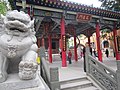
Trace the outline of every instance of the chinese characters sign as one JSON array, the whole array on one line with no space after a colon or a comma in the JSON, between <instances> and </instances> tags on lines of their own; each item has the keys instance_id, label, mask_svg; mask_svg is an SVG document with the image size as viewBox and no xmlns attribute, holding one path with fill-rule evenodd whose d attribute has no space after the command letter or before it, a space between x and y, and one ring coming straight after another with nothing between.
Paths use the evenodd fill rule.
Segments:
<instances>
[{"instance_id":1,"label":"chinese characters sign","mask_svg":"<svg viewBox=\"0 0 120 90\"><path fill-rule=\"evenodd\" d=\"M87 22L91 20L92 16L88 14L78 13L77 12L76 19L78 22Z\"/></svg>"},{"instance_id":2,"label":"chinese characters sign","mask_svg":"<svg viewBox=\"0 0 120 90\"><path fill-rule=\"evenodd\" d=\"M62 41L63 51L66 51L66 36L64 35L62 35Z\"/></svg>"}]
</instances>

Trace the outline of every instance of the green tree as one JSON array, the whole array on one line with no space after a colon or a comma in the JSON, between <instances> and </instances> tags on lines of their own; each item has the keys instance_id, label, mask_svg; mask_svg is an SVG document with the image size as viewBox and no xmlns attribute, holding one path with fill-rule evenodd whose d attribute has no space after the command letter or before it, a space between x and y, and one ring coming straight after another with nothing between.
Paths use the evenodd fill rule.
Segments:
<instances>
[{"instance_id":1,"label":"green tree","mask_svg":"<svg viewBox=\"0 0 120 90\"><path fill-rule=\"evenodd\" d=\"M106 38L110 40L113 40L113 36L111 34L111 30L109 29L105 29L101 30L101 35L102 33L101 38L105 39Z\"/></svg>"},{"instance_id":2,"label":"green tree","mask_svg":"<svg viewBox=\"0 0 120 90\"><path fill-rule=\"evenodd\" d=\"M7 10L6 3L4 2L0 2L0 14L4 14L3 15L5 14Z\"/></svg>"},{"instance_id":3,"label":"green tree","mask_svg":"<svg viewBox=\"0 0 120 90\"><path fill-rule=\"evenodd\" d=\"M120 11L120 0L98 0L102 2L102 3L101 7L105 7L104 8L109 10Z\"/></svg>"}]
</instances>

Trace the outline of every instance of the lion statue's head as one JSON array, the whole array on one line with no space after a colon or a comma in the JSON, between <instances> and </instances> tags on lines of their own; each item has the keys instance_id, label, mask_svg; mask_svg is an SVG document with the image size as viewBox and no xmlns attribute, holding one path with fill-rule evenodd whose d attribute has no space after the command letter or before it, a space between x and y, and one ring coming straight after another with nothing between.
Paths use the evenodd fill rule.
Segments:
<instances>
[{"instance_id":1,"label":"lion statue's head","mask_svg":"<svg viewBox=\"0 0 120 90\"><path fill-rule=\"evenodd\" d=\"M3 17L3 21L5 30L7 33L8 34L16 35L17 37L17 35L20 36L20 35L25 36L29 34L35 34L34 29L34 20L31 20L30 16L27 14L26 14L22 11L18 12L20 11L15 10L13 11L9 11L5 14L7 15Z\"/></svg>"}]
</instances>

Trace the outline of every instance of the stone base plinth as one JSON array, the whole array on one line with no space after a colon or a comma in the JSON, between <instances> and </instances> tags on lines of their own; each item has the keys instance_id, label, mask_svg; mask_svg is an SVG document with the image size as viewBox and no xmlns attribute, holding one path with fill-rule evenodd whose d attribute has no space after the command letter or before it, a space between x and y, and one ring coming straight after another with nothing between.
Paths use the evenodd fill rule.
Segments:
<instances>
[{"instance_id":1,"label":"stone base plinth","mask_svg":"<svg viewBox=\"0 0 120 90\"><path fill-rule=\"evenodd\" d=\"M7 80L5 82L1 83L0 84L0 90L45 90L45 87L40 79L38 75L37 76L35 79L31 80L20 80L18 74L9 74Z\"/></svg>"}]
</instances>

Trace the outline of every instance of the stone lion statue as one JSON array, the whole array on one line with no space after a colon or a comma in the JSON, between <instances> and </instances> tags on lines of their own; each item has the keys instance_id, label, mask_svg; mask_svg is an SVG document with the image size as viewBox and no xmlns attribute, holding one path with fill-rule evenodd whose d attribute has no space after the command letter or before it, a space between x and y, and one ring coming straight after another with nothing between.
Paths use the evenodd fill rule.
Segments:
<instances>
[{"instance_id":1,"label":"stone lion statue","mask_svg":"<svg viewBox=\"0 0 120 90\"><path fill-rule=\"evenodd\" d=\"M3 28L0 32L0 82L4 82L7 78L8 74L13 73L18 73L21 80L22 79L26 79L24 80L32 79L36 77L37 65L36 61L37 55L37 50L38 48L36 44L36 40L34 28L34 20L31 21L31 20L28 14L26 14L22 11L19 12L16 10L12 11L8 11L5 16L2 17L3 24Z\"/></svg>"}]
</instances>

